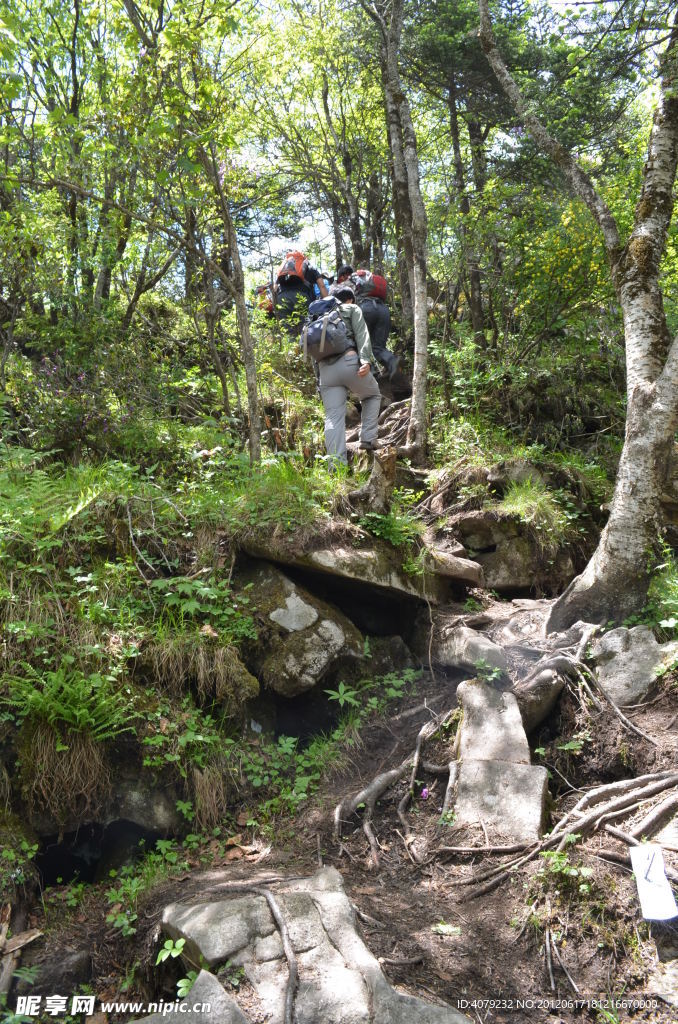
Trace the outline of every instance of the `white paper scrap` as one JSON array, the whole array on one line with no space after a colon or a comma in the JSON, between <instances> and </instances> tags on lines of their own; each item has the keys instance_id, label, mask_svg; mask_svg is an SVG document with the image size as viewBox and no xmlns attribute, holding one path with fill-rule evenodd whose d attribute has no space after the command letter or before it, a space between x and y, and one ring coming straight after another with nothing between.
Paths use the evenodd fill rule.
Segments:
<instances>
[{"instance_id":1,"label":"white paper scrap","mask_svg":"<svg viewBox=\"0 0 678 1024\"><path fill-rule=\"evenodd\" d=\"M647 920L663 921L678 916L678 908L665 873L662 847L656 844L644 843L629 849L643 916Z\"/></svg>"}]
</instances>

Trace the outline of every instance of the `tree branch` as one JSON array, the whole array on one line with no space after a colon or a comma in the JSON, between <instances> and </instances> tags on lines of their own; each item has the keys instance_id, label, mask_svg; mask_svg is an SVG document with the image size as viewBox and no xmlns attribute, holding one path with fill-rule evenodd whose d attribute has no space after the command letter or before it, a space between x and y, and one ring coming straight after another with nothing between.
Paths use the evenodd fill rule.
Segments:
<instances>
[{"instance_id":1,"label":"tree branch","mask_svg":"<svg viewBox=\"0 0 678 1024\"><path fill-rule=\"evenodd\" d=\"M612 213L597 192L592 181L575 160L569 151L554 138L531 109L505 64L496 44L489 13L488 0L478 0L480 19L479 39L484 52L500 84L529 132L540 147L551 156L564 173L572 190L586 205L601 229L610 262L614 271L622 249L617 223Z\"/></svg>"}]
</instances>

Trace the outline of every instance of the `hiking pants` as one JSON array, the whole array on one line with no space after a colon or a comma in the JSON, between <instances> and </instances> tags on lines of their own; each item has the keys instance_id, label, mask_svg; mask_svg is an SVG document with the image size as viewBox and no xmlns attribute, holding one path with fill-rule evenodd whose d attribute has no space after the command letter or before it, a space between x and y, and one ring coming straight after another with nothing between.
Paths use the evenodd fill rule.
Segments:
<instances>
[{"instance_id":1,"label":"hiking pants","mask_svg":"<svg viewBox=\"0 0 678 1024\"><path fill-rule=\"evenodd\" d=\"M357 372L360 365L358 353L354 350L350 350L336 360L319 362L320 392L325 412L325 439L327 454L331 459L347 463L347 456L345 420L347 399L349 392L361 400L361 421L360 440L364 442L376 441L381 398L379 387L372 373L360 377Z\"/></svg>"},{"instance_id":2,"label":"hiking pants","mask_svg":"<svg viewBox=\"0 0 678 1024\"><path fill-rule=\"evenodd\" d=\"M391 373L395 356L387 347L390 325L390 312L388 306L381 300L369 297L361 301L360 306L368 328L372 348L375 356L386 368Z\"/></svg>"}]
</instances>

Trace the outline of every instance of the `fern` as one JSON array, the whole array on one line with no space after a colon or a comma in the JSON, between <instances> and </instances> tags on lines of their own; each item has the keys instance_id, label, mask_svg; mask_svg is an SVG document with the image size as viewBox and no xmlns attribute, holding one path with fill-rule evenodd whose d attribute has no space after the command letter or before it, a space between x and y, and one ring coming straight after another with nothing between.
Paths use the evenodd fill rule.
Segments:
<instances>
[{"instance_id":1,"label":"fern","mask_svg":"<svg viewBox=\"0 0 678 1024\"><path fill-rule=\"evenodd\" d=\"M22 677L10 677L7 683L7 695L0 699L0 704L9 708L20 721L44 722L62 734L75 733L87 734L97 742L103 742L133 729L131 722L136 716L131 699L113 689L109 681L97 673L87 675L62 663L57 670L45 672L41 677L27 665L29 675Z\"/></svg>"}]
</instances>

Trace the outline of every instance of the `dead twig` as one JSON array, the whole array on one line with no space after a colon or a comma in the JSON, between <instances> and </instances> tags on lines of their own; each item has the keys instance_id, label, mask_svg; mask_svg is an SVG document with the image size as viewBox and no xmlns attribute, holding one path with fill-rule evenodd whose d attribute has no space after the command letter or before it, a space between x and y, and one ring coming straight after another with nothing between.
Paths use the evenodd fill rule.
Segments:
<instances>
[{"instance_id":1,"label":"dead twig","mask_svg":"<svg viewBox=\"0 0 678 1024\"><path fill-rule=\"evenodd\" d=\"M378 963L392 966L407 966L422 963L425 958L421 955L417 956L406 958L378 957Z\"/></svg>"},{"instance_id":2,"label":"dead twig","mask_svg":"<svg viewBox=\"0 0 678 1024\"><path fill-rule=\"evenodd\" d=\"M550 901L547 897L546 905L547 909L547 924L545 930L545 952L551 988L552 992L556 990L555 980L553 972L551 949L551 943L552 941L550 923L551 925L551 906Z\"/></svg>"},{"instance_id":3,"label":"dead twig","mask_svg":"<svg viewBox=\"0 0 678 1024\"><path fill-rule=\"evenodd\" d=\"M580 996L580 991L567 968L561 956L556 943L551 934L552 950L556 957L560 966L564 973L575 995Z\"/></svg>"},{"instance_id":4,"label":"dead twig","mask_svg":"<svg viewBox=\"0 0 678 1024\"><path fill-rule=\"evenodd\" d=\"M521 852L527 848L525 844L514 844L516 845L494 846L490 845L480 846L442 846L438 847L436 852L446 852L458 854L477 854L481 853L495 855L503 855Z\"/></svg>"}]
</instances>

